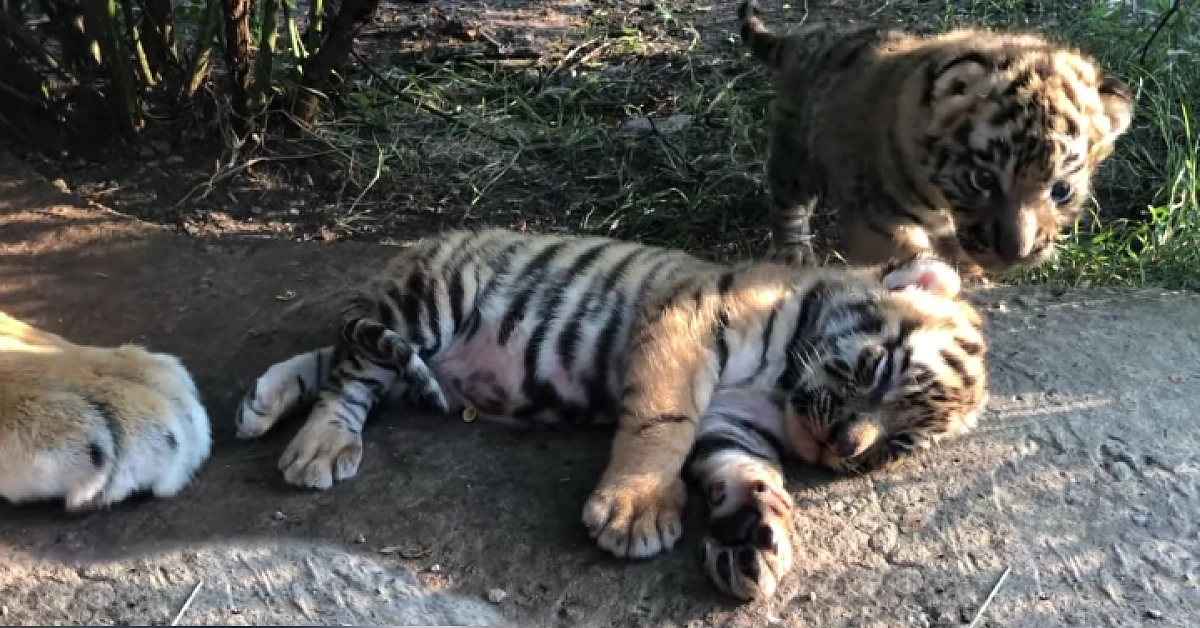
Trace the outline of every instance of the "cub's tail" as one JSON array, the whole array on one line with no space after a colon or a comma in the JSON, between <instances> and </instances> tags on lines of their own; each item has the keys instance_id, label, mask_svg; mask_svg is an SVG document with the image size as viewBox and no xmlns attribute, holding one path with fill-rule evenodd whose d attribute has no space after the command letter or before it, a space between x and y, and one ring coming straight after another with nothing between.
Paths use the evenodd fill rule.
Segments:
<instances>
[{"instance_id":1,"label":"cub's tail","mask_svg":"<svg viewBox=\"0 0 1200 628\"><path fill-rule=\"evenodd\" d=\"M775 34L761 19L760 10L757 0L746 0L738 6L738 14L741 40L750 50L754 57L772 67L776 65L782 41L781 37Z\"/></svg>"}]
</instances>

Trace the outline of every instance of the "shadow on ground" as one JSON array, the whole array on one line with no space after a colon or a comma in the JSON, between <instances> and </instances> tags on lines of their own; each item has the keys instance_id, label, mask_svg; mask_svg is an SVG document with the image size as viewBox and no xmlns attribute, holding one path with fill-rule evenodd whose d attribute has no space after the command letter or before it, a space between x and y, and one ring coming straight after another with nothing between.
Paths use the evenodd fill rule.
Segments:
<instances>
[{"instance_id":1,"label":"shadow on ground","mask_svg":"<svg viewBox=\"0 0 1200 628\"><path fill-rule=\"evenodd\" d=\"M1199 601L1200 426L1192 416L1200 390L1200 302L1195 296L1143 291L1068 292L999 290L977 294L994 346L995 401L978 434L871 477L837 479L797 472L792 485L799 504L797 569L772 600L738 607L715 595L700 573L694 526L684 546L655 561L620 563L594 550L578 523L579 511L608 454L606 432L529 432L386 411L369 426L361 476L322 494L285 487L274 465L295 424L262 441L243 443L232 439L231 410L243 390L270 362L324 343L343 291L375 270L396 249L366 244L311 245L249 240L196 240L77 203L12 160L0 157L0 308L80 342L103 344L133 341L181 355L199 381L217 433L214 455L193 484L172 501L141 500L87 516L67 516L55 507L0 508L0 618L7 624L168 623L198 582L205 583L181 623L232 624L500 624L527 626L954 626L968 624L1005 567L1013 569L980 626L1129 626L1154 616L1162 626L1194 625Z\"/></svg>"}]
</instances>

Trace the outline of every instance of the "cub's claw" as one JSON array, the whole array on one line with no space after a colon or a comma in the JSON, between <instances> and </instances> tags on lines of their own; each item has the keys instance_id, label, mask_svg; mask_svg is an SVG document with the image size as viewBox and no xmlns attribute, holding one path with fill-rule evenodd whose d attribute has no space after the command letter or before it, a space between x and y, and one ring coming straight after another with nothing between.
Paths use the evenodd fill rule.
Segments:
<instances>
[{"instance_id":1,"label":"cub's claw","mask_svg":"<svg viewBox=\"0 0 1200 628\"><path fill-rule=\"evenodd\" d=\"M682 535L681 513L686 502L686 488L681 478L665 484L655 478L630 478L602 484L591 496L584 508L583 521L589 532L600 547L621 558L648 558L671 548Z\"/></svg>"}]
</instances>

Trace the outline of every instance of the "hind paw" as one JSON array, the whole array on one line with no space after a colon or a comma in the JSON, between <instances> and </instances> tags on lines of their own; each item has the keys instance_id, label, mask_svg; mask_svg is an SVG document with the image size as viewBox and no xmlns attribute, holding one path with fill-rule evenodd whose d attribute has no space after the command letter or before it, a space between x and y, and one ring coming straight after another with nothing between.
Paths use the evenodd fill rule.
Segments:
<instances>
[{"instance_id":1,"label":"hind paw","mask_svg":"<svg viewBox=\"0 0 1200 628\"><path fill-rule=\"evenodd\" d=\"M703 547L705 571L721 592L745 600L772 596L784 575L791 569L793 554L791 528L794 506L791 498L782 486L773 486L768 479L751 479L745 482L727 483L723 481L712 482L708 490L710 503L713 507L713 517Z\"/></svg>"},{"instance_id":2,"label":"hind paw","mask_svg":"<svg viewBox=\"0 0 1200 628\"><path fill-rule=\"evenodd\" d=\"M247 439L261 436L271 429L280 419L296 406L304 392L301 381L295 377L284 377L268 372L258 379L239 405L235 416L236 434L238 438Z\"/></svg>"},{"instance_id":3,"label":"hind paw","mask_svg":"<svg viewBox=\"0 0 1200 628\"><path fill-rule=\"evenodd\" d=\"M337 422L314 416L293 439L280 460L279 465L287 482L297 486L326 490L332 487L334 482L346 480L355 476L362 458L363 442L360 434L354 432Z\"/></svg>"}]
</instances>

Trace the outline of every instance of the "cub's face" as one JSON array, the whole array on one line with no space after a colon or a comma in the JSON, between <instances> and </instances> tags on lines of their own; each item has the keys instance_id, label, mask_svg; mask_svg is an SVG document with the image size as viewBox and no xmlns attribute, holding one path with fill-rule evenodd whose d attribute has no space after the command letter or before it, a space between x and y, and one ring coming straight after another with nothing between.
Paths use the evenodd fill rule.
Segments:
<instances>
[{"instance_id":1,"label":"cub's face","mask_svg":"<svg viewBox=\"0 0 1200 628\"><path fill-rule=\"evenodd\" d=\"M928 91L930 121L922 141L923 164L933 185L951 207L958 244L975 263L988 271L1038 264L1050 257L1059 233L1074 222L1089 195L1092 174L1130 124L1133 102L1126 85L1107 76L1089 60L1072 51L1054 48L1036 39L1014 38L1008 47L985 53L967 54L945 61L933 72Z\"/></svg>"},{"instance_id":2,"label":"cub's face","mask_svg":"<svg viewBox=\"0 0 1200 628\"><path fill-rule=\"evenodd\" d=\"M978 315L968 303L957 298L960 278L946 264L926 256L886 270L883 282L889 292L876 304L884 322L874 333L849 336L839 339L812 380L820 383L792 396L786 424L792 448L805 460L841 471L867 471L943 437L958 434L971 428L988 400L985 344Z\"/></svg>"}]
</instances>

